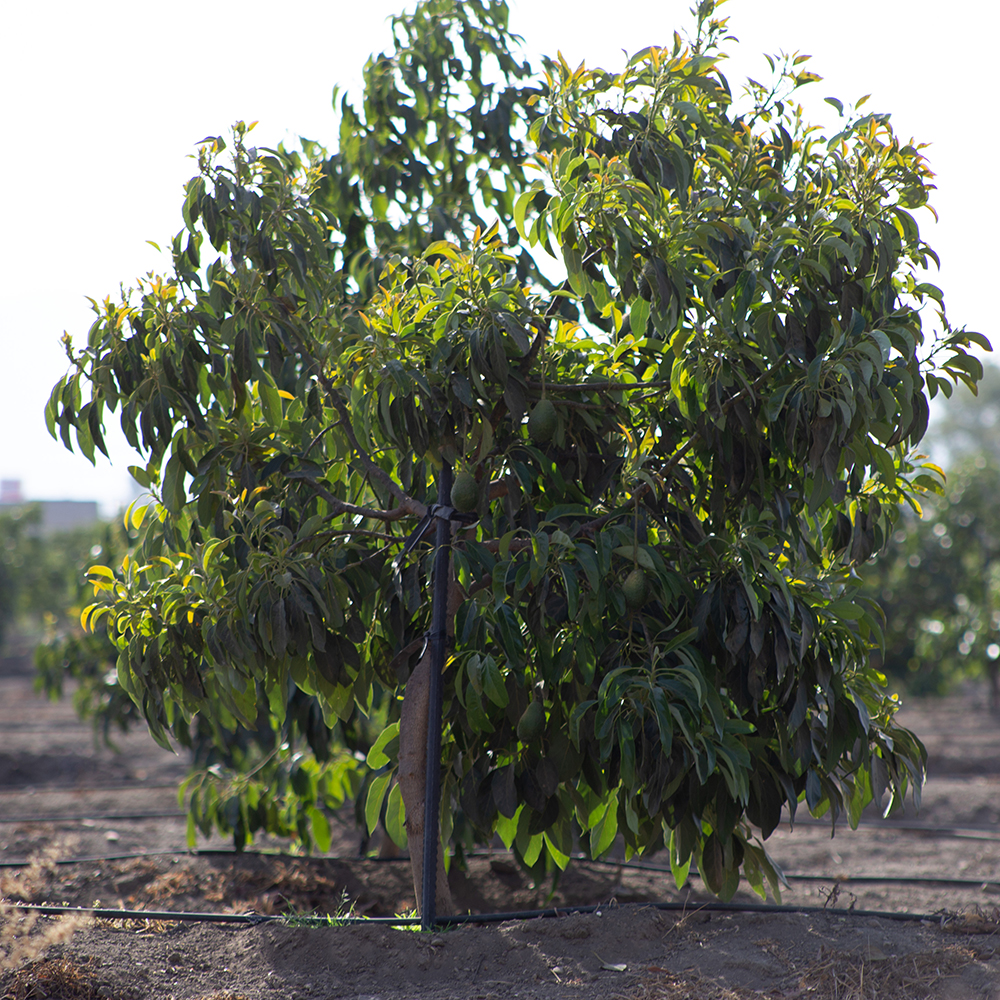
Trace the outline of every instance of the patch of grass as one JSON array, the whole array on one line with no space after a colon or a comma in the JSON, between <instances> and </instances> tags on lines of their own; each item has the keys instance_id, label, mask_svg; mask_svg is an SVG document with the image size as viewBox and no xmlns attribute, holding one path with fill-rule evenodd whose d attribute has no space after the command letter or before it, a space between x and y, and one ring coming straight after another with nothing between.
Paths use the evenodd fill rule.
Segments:
<instances>
[{"instance_id":1,"label":"patch of grass","mask_svg":"<svg viewBox=\"0 0 1000 1000\"><path fill-rule=\"evenodd\" d=\"M395 912L394 917L405 920L415 919L419 919L420 915L417 908L410 909L412 910L401 912ZM408 924L402 925L397 929L406 931L417 932L421 932L422 928L420 924Z\"/></svg>"},{"instance_id":2,"label":"patch of grass","mask_svg":"<svg viewBox=\"0 0 1000 1000\"><path fill-rule=\"evenodd\" d=\"M955 912L944 912L941 918L942 929L947 932L965 935L976 934L996 934L1000 929L1000 907L989 907L985 908L977 904Z\"/></svg>"},{"instance_id":3,"label":"patch of grass","mask_svg":"<svg viewBox=\"0 0 1000 1000\"><path fill-rule=\"evenodd\" d=\"M0 981L3 1000L98 1000L113 1000L113 994L101 989L100 981L85 967L65 959L31 962L4 974Z\"/></svg>"},{"instance_id":4,"label":"patch of grass","mask_svg":"<svg viewBox=\"0 0 1000 1000\"><path fill-rule=\"evenodd\" d=\"M15 904L0 899L0 969L15 970L27 963L42 959L51 945L65 943L76 931L90 924L90 918L84 914L68 914L55 918L44 917L35 912L25 912L18 909Z\"/></svg>"},{"instance_id":5,"label":"patch of grass","mask_svg":"<svg viewBox=\"0 0 1000 1000\"><path fill-rule=\"evenodd\" d=\"M56 860L64 848L61 842L53 842L44 850L29 856L27 866L9 871L0 872L0 899L11 899L28 903L42 902L48 894L50 885L57 872Z\"/></svg>"},{"instance_id":6,"label":"patch of grass","mask_svg":"<svg viewBox=\"0 0 1000 1000\"><path fill-rule=\"evenodd\" d=\"M290 908L283 916L281 922L287 927L317 926L317 921L324 920L326 925L333 927L345 926L346 919L355 917L354 905L346 889L341 890L340 899L334 913L330 914L319 914L314 910L306 912L292 910L290 901L285 901Z\"/></svg>"},{"instance_id":7,"label":"patch of grass","mask_svg":"<svg viewBox=\"0 0 1000 1000\"><path fill-rule=\"evenodd\" d=\"M18 872L16 876L7 874L0 876L0 968L9 972L18 970L29 963L36 963L44 958L50 946L63 943L77 931L90 924L90 918L84 914L68 914L52 919L31 911L27 912L17 909L17 902L35 901L40 895L54 864L54 857L51 850L45 854L30 858L28 866Z\"/></svg>"},{"instance_id":8,"label":"patch of grass","mask_svg":"<svg viewBox=\"0 0 1000 1000\"><path fill-rule=\"evenodd\" d=\"M628 994L628 1000L761 1000L764 995L760 991L738 988L730 988L698 976L681 978L667 972L640 983L639 992ZM616 998L620 997L624 1000L624 994L615 994ZM811 996L809 1000L817 1000Z\"/></svg>"}]
</instances>

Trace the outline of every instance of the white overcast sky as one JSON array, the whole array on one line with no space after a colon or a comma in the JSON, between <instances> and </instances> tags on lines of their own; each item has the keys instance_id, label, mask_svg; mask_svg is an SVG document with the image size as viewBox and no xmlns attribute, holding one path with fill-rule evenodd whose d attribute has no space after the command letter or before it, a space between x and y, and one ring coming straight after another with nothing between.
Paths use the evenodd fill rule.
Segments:
<instances>
[{"instance_id":1,"label":"white overcast sky","mask_svg":"<svg viewBox=\"0 0 1000 1000\"><path fill-rule=\"evenodd\" d=\"M0 479L20 479L28 499L98 499L109 516L133 495L126 466L136 459L123 452L112 465L99 455L97 469L47 436L42 411L52 385L67 369L59 340L64 329L82 342L92 318L85 295L100 299L163 263L146 239L166 244L180 228L181 185L193 174L192 145L208 134L223 134L236 119L259 120L253 139L262 146L303 135L332 146L336 139L330 97L334 83L356 89L366 56L389 47L389 17L404 7L403 0L289 0L280 7L255 0L132 0L40 1L7 8L0 61L3 150L0 180L7 202L0 234ZM735 90L748 73L759 78L768 71L760 53L798 50L813 56L810 68L825 78L800 92L807 107L828 123L835 114L822 98L835 95L848 102L870 92L869 110L891 111L897 132L932 144L928 151L939 189L934 199L941 223L921 212L923 233L942 256L942 272L929 278L945 288L951 322L998 337L987 299L996 297L988 210L997 170L995 53L1000 20L994 3L951 4L921 0L842 0L836 6L812 0L731 0L721 8L740 44L731 43L727 76ZM674 28L690 26L690 0L513 0L511 22L532 54L561 50L569 62L620 68L623 52L668 42Z\"/></svg>"}]
</instances>

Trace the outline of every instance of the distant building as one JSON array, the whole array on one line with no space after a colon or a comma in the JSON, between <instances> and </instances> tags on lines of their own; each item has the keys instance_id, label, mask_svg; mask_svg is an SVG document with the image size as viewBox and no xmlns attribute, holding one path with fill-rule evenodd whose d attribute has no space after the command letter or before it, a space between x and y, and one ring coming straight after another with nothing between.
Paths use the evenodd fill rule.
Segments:
<instances>
[{"instance_id":1,"label":"distant building","mask_svg":"<svg viewBox=\"0 0 1000 1000\"><path fill-rule=\"evenodd\" d=\"M28 502L23 498L20 480L1 480L0 485L0 515L17 513L31 507L37 507L40 512L39 532L44 535L58 533L92 525L100 521L97 501L47 500Z\"/></svg>"},{"instance_id":2,"label":"distant building","mask_svg":"<svg viewBox=\"0 0 1000 1000\"><path fill-rule=\"evenodd\" d=\"M21 488L20 480L0 480L0 505L15 505L24 503Z\"/></svg>"}]
</instances>

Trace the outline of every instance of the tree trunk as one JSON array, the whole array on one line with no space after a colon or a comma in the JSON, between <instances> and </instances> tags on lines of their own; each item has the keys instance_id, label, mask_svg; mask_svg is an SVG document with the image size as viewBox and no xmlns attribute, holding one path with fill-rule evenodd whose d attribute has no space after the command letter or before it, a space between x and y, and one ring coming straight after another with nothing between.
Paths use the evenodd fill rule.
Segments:
<instances>
[{"instance_id":1,"label":"tree trunk","mask_svg":"<svg viewBox=\"0 0 1000 1000\"><path fill-rule=\"evenodd\" d=\"M429 649L419 662L407 682L401 709L398 780L406 812L406 828L411 869L418 911L423 913L423 855L424 845L428 710L431 662ZM454 914L454 907L444 865L443 845L439 836L435 904L435 912L445 915Z\"/></svg>"}]
</instances>

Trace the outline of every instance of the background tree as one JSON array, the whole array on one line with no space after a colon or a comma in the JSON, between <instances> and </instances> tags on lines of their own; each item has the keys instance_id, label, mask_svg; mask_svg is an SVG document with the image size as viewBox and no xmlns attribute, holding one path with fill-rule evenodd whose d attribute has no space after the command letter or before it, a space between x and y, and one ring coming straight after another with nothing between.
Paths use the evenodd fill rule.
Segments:
<instances>
[{"instance_id":1,"label":"background tree","mask_svg":"<svg viewBox=\"0 0 1000 1000\"><path fill-rule=\"evenodd\" d=\"M815 77L797 55L777 61L771 87L749 82L739 115L717 60L726 22L700 3L694 39L643 50L618 75L547 59L537 75L512 57L504 4L431 1L394 23L397 50L368 62L361 111L342 100L339 150L254 150L241 122L228 160L221 137L203 142L173 247L174 273L147 277L125 302L106 301L46 407L49 428L93 458L109 410L147 461L132 471L158 498L129 512L139 542L122 565L91 568L98 599L82 615L90 628L105 620L119 648L118 678L162 742L197 716L254 727L263 704L280 721L292 686L317 700L328 726L363 716L388 722L372 748L368 816L407 833L416 869L421 855L431 524L441 512L453 525L444 716L442 840L464 843L499 835L533 871L565 865L575 844L598 856L622 833L629 854L667 844L679 880L695 862L712 891L731 896L742 870L755 890L777 877L762 846L786 804L856 820L872 797L893 807L923 774L923 747L892 721L895 708L868 656L882 639L879 608L858 595L855 570L889 537L898 504L938 483L908 455L927 427L927 394L982 374L967 348L981 336L949 328L938 288L920 279L931 252L910 211L926 204L932 176L916 144L900 142L885 115L843 112L838 134L823 138L792 95ZM568 278L558 287L543 278L536 254L561 256ZM920 308L935 303L943 330L927 342ZM433 507L455 467L455 506Z\"/></svg>"},{"instance_id":2,"label":"background tree","mask_svg":"<svg viewBox=\"0 0 1000 1000\"><path fill-rule=\"evenodd\" d=\"M90 528L43 539L39 552L30 554L32 565L36 566L49 562L52 567L41 589L48 607L35 631L34 659L37 672L36 686L54 699L63 696L68 681L73 685L73 704L82 718L91 720L106 742L113 746L112 731L126 732L132 725L143 722L141 712L117 681L116 665L118 650L104 626L86 632L80 625L81 610L92 600L93 590L86 577L86 568L98 558L117 566L130 548L128 533L120 523L103 523Z\"/></svg>"},{"instance_id":3,"label":"background tree","mask_svg":"<svg viewBox=\"0 0 1000 1000\"><path fill-rule=\"evenodd\" d=\"M956 466L961 463L983 457L988 465L1000 465L1000 368L993 364L985 364L983 374L974 393L966 392L962 387L948 398L946 404L941 406L929 425L925 451L929 450L940 456L940 463L947 467Z\"/></svg>"},{"instance_id":4,"label":"background tree","mask_svg":"<svg viewBox=\"0 0 1000 1000\"><path fill-rule=\"evenodd\" d=\"M927 506L922 519L914 515L903 519L894 533L891 547L862 573L869 593L883 605L887 621L883 669L915 693L945 694L959 678L985 674L990 679L992 707L999 707L995 663L1000 653L1000 524L996 503L1000 484L1000 469L982 457L966 460L948 472L945 494Z\"/></svg>"},{"instance_id":5,"label":"background tree","mask_svg":"<svg viewBox=\"0 0 1000 1000\"><path fill-rule=\"evenodd\" d=\"M986 675L990 682L992 707L1000 707L997 670L1000 647L1000 516L997 506L1000 484L1000 458L995 427L1000 411L1000 370L988 364L975 397L960 391L928 432L928 447L948 463L947 482L942 495L927 499L921 517L911 511L898 525L886 550L862 571L866 592L883 606L887 620L884 670L910 691L921 693L946 693L960 678Z\"/></svg>"},{"instance_id":6,"label":"background tree","mask_svg":"<svg viewBox=\"0 0 1000 1000\"><path fill-rule=\"evenodd\" d=\"M37 640L45 634L62 633L75 617L67 610L74 602L84 578L85 567L105 554L102 545L106 531L105 524L57 532L43 532L40 507L25 503L0 514L0 647L15 633L23 639Z\"/></svg>"}]
</instances>

